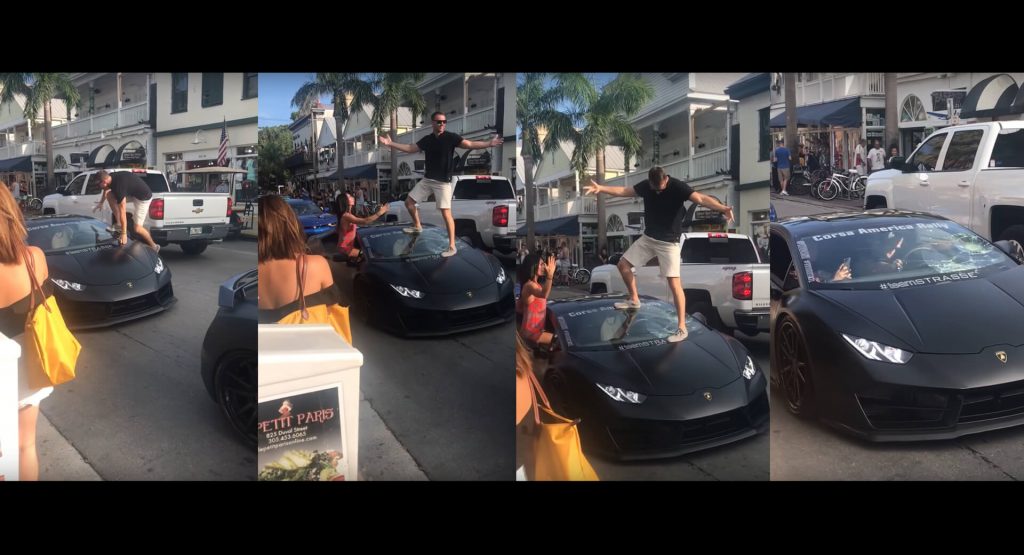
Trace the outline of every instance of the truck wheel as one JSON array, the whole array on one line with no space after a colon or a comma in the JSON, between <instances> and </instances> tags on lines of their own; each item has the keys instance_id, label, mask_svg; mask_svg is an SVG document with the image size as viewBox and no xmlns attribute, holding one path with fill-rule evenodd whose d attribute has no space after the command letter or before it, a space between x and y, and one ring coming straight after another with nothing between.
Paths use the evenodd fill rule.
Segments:
<instances>
[{"instance_id":1,"label":"truck wheel","mask_svg":"<svg viewBox=\"0 0 1024 555\"><path fill-rule=\"evenodd\" d=\"M874 196L870 196L867 200L865 204L865 209L887 208L887 204L884 197Z\"/></svg>"},{"instance_id":2,"label":"truck wheel","mask_svg":"<svg viewBox=\"0 0 1024 555\"><path fill-rule=\"evenodd\" d=\"M1022 245L1024 245L1024 225L1013 225L1004 230L1000 235L998 240L1015 240Z\"/></svg>"},{"instance_id":3,"label":"truck wheel","mask_svg":"<svg viewBox=\"0 0 1024 555\"><path fill-rule=\"evenodd\" d=\"M190 255L197 255L205 251L208 245L208 243L204 240L192 240L180 244L182 251Z\"/></svg>"}]
</instances>

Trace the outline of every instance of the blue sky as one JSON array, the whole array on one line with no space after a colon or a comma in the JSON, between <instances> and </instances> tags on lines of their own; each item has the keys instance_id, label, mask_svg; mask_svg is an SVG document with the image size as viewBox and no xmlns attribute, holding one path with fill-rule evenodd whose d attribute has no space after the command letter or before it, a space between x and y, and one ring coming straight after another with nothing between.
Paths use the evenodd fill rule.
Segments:
<instances>
[{"instance_id":1,"label":"blue sky","mask_svg":"<svg viewBox=\"0 0 1024 555\"><path fill-rule=\"evenodd\" d=\"M291 100L295 93L302 84L315 78L315 73L267 73L261 72L259 76L259 106L258 110L259 122L258 127L269 127L279 125L286 125L291 123L290 114L297 109L291 105ZM331 100L330 96L325 96L320 99L325 104L330 104Z\"/></svg>"},{"instance_id":2,"label":"blue sky","mask_svg":"<svg viewBox=\"0 0 1024 555\"><path fill-rule=\"evenodd\" d=\"M266 127L291 124L290 114L297 109L291 105L291 100L297 90L303 83L314 79L315 73L269 73L261 72L259 78L259 127ZM615 72L614 73L592 74L593 80L599 89L616 76ZM330 96L325 96L320 99L325 104L330 104L331 100Z\"/></svg>"}]
</instances>

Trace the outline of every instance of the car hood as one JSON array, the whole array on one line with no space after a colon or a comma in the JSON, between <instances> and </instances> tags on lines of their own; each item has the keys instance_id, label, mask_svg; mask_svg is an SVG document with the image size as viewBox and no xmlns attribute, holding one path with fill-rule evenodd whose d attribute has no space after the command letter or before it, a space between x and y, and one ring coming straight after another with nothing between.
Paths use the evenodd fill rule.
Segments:
<instances>
[{"instance_id":1,"label":"car hood","mask_svg":"<svg viewBox=\"0 0 1024 555\"><path fill-rule=\"evenodd\" d=\"M157 255L141 242L132 242L125 246L107 245L86 249L68 251L64 253L48 254L46 258L50 276L59 279L66 279L88 285L116 285L128 280L140 279L153 273Z\"/></svg>"},{"instance_id":2,"label":"car hood","mask_svg":"<svg viewBox=\"0 0 1024 555\"><path fill-rule=\"evenodd\" d=\"M331 224L337 224L337 217L333 214L323 213L318 215L309 215L301 216L298 218L301 224L304 228L315 227L319 227Z\"/></svg>"},{"instance_id":3,"label":"car hood","mask_svg":"<svg viewBox=\"0 0 1024 555\"><path fill-rule=\"evenodd\" d=\"M677 343L666 342L650 346L634 347L625 344L622 349L593 351L574 351L570 353L581 363L577 366L591 381L628 389L647 395L687 395L707 388L720 388L738 379L741 373L734 354L725 341L717 332L704 331L698 334L692 332L687 340Z\"/></svg>"},{"instance_id":4,"label":"car hood","mask_svg":"<svg viewBox=\"0 0 1024 555\"><path fill-rule=\"evenodd\" d=\"M943 354L960 354L977 353L993 345L1024 345L1024 265L988 277L892 290L851 291L843 290L818 290L818 294L871 324L881 328L898 338L916 352ZM832 322L832 328L855 335L855 329L865 327L849 322ZM885 341L879 337L863 337L867 340Z\"/></svg>"},{"instance_id":5,"label":"car hood","mask_svg":"<svg viewBox=\"0 0 1024 555\"><path fill-rule=\"evenodd\" d=\"M454 256L445 259L439 255L393 260L380 260L372 263L373 271L391 284L411 287L420 291L437 294L462 293L468 289L473 290L496 284L496 270L483 254L476 250L462 249ZM512 278L506 271L506 279Z\"/></svg>"}]
</instances>

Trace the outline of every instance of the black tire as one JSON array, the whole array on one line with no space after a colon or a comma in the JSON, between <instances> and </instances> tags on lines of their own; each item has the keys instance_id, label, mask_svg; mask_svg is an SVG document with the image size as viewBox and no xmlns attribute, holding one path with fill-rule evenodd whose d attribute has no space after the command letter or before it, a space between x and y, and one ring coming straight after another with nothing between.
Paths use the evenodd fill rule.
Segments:
<instances>
[{"instance_id":1,"label":"black tire","mask_svg":"<svg viewBox=\"0 0 1024 555\"><path fill-rule=\"evenodd\" d=\"M706 302L696 302L687 312L690 314L702 314L710 327L727 335L731 335L730 331L724 324L721 319L717 310L713 306Z\"/></svg>"},{"instance_id":2,"label":"black tire","mask_svg":"<svg viewBox=\"0 0 1024 555\"><path fill-rule=\"evenodd\" d=\"M1024 246L1024 225L1014 225L1007 228L1002 232L997 240L1015 240L1023 246Z\"/></svg>"},{"instance_id":3,"label":"black tire","mask_svg":"<svg viewBox=\"0 0 1024 555\"><path fill-rule=\"evenodd\" d=\"M183 252L190 255L198 255L205 251L208 245L207 240L194 240L185 242L179 244Z\"/></svg>"},{"instance_id":4,"label":"black tire","mask_svg":"<svg viewBox=\"0 0 1024 555\"><path fill-rule=\"evenodd\" d=\"M43 211L43 213L44 215L55 214L55 209L49 208L48 208Z\"/></svg>"},{"instance_id":5,"label":"black tire","mask_svg":"<svg viewBox=\"0 0 1024 555\"><path fill-rule=\"evenodd\" d=\"M865 205L865 209L887 208L887 203L884 197L878 196L871 196L867 198Z\"/></svg>"},{"instance_id":6,"label":"black tire","mask_svg":"<svg viewBox=\"0 0 1024 555\"><path fill-rule=\"evenodd\" d=\"M778 327L772 341L772 367L778 369L778 383L789 411L794 415L804 418L812 418L816 411L813 386L805 341L793 320L785 318Z\"/></svg>"},{"instance_id":7,"label":"black tire","mask_svg":"<svg viewBox=\"0 0 1024 555\"><path fill-rule=\"evenodd\" d=\"M32 210L38 211L42 209L42 199L37 198L33 198L29 203L29 208Z\"/></svg>"},{"instance_id":8,"label":"black tire","mask_svg":"<svg viewBox=\"0 0 1024 555\"><path fill-rule=\"evenodd\" d=\"M573 419L579 417L579 415L572 401L567 381L565 377L560 370L550 370L544 375L543 382L544 391L548 398L555 412L567 418Z\"/></svg>"},{"instance_id":9,"label":"black tire","mask_svg":"<svg viewBox=\"0 0 1024 555\"><path fill-rule=\"evenodd\" d=\"M242 436L247 443L253 446L257 445L257 375L258 359L256 351L238 351L224 356L218 364L214 377L214 388L217 401L229 422L238 434Z\"/></svg>"},{"instance_id":10,"label":"black tire","mask_svg":"<svg viewBox=\"0 0 1024 555\"><path fill-rule=\"evenodd\" d=\"M588 284L591 278L591 274L589 270L583 268L576 271L575 280L577 284L584 285Z\"/></svg>"},{"instance_id":11,"label":"black tire","mask_svg":"<svg viewBox=\"0 0 1024 555\"><path fill-rule=\"evenodd\" d=\"M804 174L794 174L787 184L787 191L790 195L799 196L809 194L810 190L809 182Z\"/></svg>"},{"instance_id":12,"label":"black tire","mask_svg":"<svg viewBox=\"0 0 1024 555\"><path fill-rule=\"evenodd\" d=\"M596 283L591 283L590 294L594 295L601 294L606 294L607 292L606 284L602 283L598 283L594 282Z\"/></svg>"}]
</instances>

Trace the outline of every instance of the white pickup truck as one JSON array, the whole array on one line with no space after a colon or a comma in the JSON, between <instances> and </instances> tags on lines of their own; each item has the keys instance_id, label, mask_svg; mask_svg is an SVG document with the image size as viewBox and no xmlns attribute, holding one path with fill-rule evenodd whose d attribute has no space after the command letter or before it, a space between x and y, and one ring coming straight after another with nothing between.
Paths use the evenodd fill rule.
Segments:
<instances>
[{"instance_id":1,"label":"white pickup truck","mask_svg":"<svg viewBox=\"0 0 1024 555\"><path fill-rule=\"evenodd\" d=\"M153 198L145 224L155 242L162 246L172 243L178 243L185 253L195 255L203 252L210 242L222 240L228 232L231 203L230 195L226 193L172 192L164 173L156 170L136 169L106 169L110 173L126 171L135 173L145 181L153 193ZM93 212L102 192L100 185L93 177L99 169L84 172L54 194L46 196L43 200L43 214L72 214L96 217L104 221L113 222L109 205L105 203L98 213ZM127 216L131 218L130 207Z\"/></svg>"},{"instance_id":2,"label":"white pickup truck","mask_svg":"<svg viewBox=\"0 0 1024 555\"><path fill-rule=\"evenodd\" d=\"M884 207L933 213L953 220L992 241L1013 239L1024 245L1024 120L966 124L944 128L929 136L905 161L899 157L894 158L893 168L871 174L868 178L864 205L866 209Z\"/></svg>"},{"instance_id":3,"label":"white pickup truck","mask_svg":"<svg viewBox=\"0 0 1024 555\"><path fill-rule=\"evenodd\" d=\"M453 188L452 215L455 221L456 235L464 238L476 248L485 247L505 257L513 257L515 253L515 227L517 202L514 189L510 181L503 176L479 175L456 175L452 177ZM443 228L445 224L432 194L427 201L418 205L421 222L433 224ZM411 224L411 218L403 201L396 201L389 204L386 220Z\"/></svg>"},{"instance_id":4,"label":"white pickup truck","mask_svg":"<svg viewBox=\"0 0 1024 555\"><path fill-rule=\"evenodd\" d=\"M761 260L755 245L747 235L713 232L693 232L681 234L682 251L681 278L687 302L686 309L689 314L701 313L712 327L729 334L737 329L750 337L769 330L770 286L769 264ZM665 278L659 276L660 272L656 257L643 267L634 267L639 292L673 302L673 298ZM592 271L591 294L626 292L625 286L617 266L609 264L597 267Z\"/></svg>"}]
</instances>

